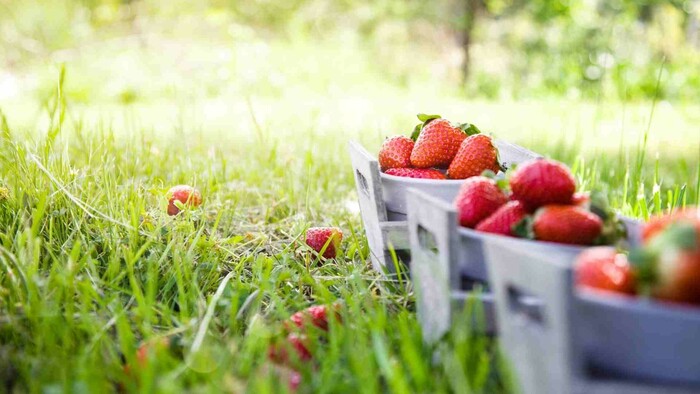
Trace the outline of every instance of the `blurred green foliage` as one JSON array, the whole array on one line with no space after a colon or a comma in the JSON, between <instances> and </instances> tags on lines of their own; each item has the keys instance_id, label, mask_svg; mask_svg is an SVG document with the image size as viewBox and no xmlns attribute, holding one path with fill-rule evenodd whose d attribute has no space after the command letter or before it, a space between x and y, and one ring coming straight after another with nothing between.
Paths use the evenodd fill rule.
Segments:
<instances>
[{"instance_id":1,"label":"blurred green foliage","mask_svg":"<svg viewBox=\"0 0 700 394\"><path fill-rule=\"evenodd\" d=\"M235 41L288 42L313 48L323 42L346 46L348 41L356 44L373 68L370 72L395 85L406 85L419 76L440 86L455 87L470 97L511 98L550 96L589 99L643 100L657 97L668 100L697 101L700 95L700 0L439 0L428 2L417 0L246 0L173 1L99 0L0 0L0 68L16 69L59 52L120 37L143 37L155 29L161 34L175 36L188 34L187 26L193 24L210 31L212 38L223 31L233 34ZM467 50L469 55L468 79L463 78L464 60ZM667 76L657 90L657 79L662 66ZM463 40L466 29L470 40Z\"/></svg>"}]
</instances>

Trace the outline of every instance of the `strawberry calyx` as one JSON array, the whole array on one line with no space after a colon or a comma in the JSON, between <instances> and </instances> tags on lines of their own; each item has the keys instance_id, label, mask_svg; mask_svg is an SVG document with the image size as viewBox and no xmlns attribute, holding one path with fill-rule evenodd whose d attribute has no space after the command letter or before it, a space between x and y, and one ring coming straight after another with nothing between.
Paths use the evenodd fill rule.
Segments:
<instances>
[{"instance_id":1,"label":"strawberry calyx","mask_svg":"<svg viewBox=\"0 0 700 394\"><path fill-rule=\"evenodd\" d=\"M606 194L598 190L590 192L589 210L603 221L603 226L600 236L594 241L594 245L613 245L627 237L627 230L624 224L617 215L610 205Z\"/></svg>"},{"instance_id":2,"label":"strawberry calyx","mask_svg":"<svg viewBox=\"0 0 700 394\"><path fill-rule=\"evenodd\" d=\"M519 238L534 240L535 236L533 228L534 221L532 215L527 215L521 220L513 226L512 231L515 236Z\"/></svg>"},{"instance_id":3,"label":"strawberry calyx","mask_svg":"<svg viewBox=\"0 0 700 394\"><path fill-rule=\"evenodd\" d=\"M457 127L469 136L481 133L480 129L473 124L469 123L462 123Z\"/></svg>"},{"instance_id":4,"label":"strawberry calyx","mask_svg":"<svg viewBox=\"0 0 700 394\"><path fill-rule=\"evenodd\" d=\"M413 141L417 141L418 138L423 128L432 121L436 119L440 119L441 115L432 114L434 115L420 113L417 116L421 123L417 124L414 129L410 137Z\"/></svg>"}]
</instances>

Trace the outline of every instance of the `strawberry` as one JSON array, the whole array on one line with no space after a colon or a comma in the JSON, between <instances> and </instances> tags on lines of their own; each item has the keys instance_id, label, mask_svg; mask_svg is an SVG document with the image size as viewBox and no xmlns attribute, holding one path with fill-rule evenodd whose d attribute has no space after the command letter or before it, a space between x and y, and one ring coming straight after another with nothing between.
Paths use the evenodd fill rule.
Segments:
<instances>
[{"instance_id":1,"label":"strawberry","mask_svg":"<svg viewBox=\"0 0 700 394\"><path fill-rule=\"evenodd\" d=\"M169 201L169 204L167 210L168 215L172 216L176 215L180 212L180 208L177 206L176 201L186 206L196 207L202 204L202 194L196 189L187 185L177 185L168 190L166 195Z\"/></svg>"},{"instance_id":2,"label":"strawberry","mask_svg":"<svg viewBox=\"0 0 700 394\"><path fill-rule=\"evenodd\" d=\"M442 167L447 167L452 161L460 147L461 143L466 139L468 135L475 134L479 132L477 128L469 124L455 126L446 119L430 117L421 117L419 114L419 119L425 120L422 126L418 126L419 133L410 158L412 166L419 168Z\"/></svg>"},{"instance_id":3,"label":"strawberry","mask_svg":"<svg viewBox=\"0 0 700 394\"><path fill-rule=\"evenodd\" d=\"M136 367L139 369L143 369L147 367L153 357L158 357L170 349L172 344L169 338L166 337L141 343L137 350L135 355L136 363ZM130 375L132 369L129 364L125 364L123 367L125 374Z\"/></svg>"},{"instance_id":4,"label":"strawberry","mask_svg":"<svg viewBox=\"0 0 700 394\"><path fill-rule=\"evenodd\" d=\"M471 177L480 175L487 170L497 173L501 167L498 161L498 151L494 145L491 137L481 134L476 134L468 137L462 142L457 153L449 166L447 173L447 178L458 179L465 179Z\"/></svg>"},{"instance_id":5,"label":"strawberry","mask_svg":"<svg viewBox=\"0 0 700 394\"><path fill-rule=\"evenodd\" d=\"M532 211L542 206L550 204L570 204L576 188L575 181L572 175L567 167L561 163L553 160L541 159L527 162L516 168L509 180L510 185L512 192L514 198L523 202L528 209Z\"/></svg>"},{"instance_id":6,"label":"strawberry","mask_svg":"<svg viewBox=\"0 0 700 394\"><path fill-rule=\"evenodd\" d=\"M636 279L632 268L628 261L627 256L617 252L614 247L608 247L603 246L585 249L577 258L575 262L575 282L577 286L584 288L604 290L625 294L634 294L636 287Z\"/></svg>"},{"instance_id":7,"label":"strawberry","mask_svg":"<svg viewBox=\"0 0 700 394\"><path fill-rule=\"evenodd\" d=\"M591 201L591 197L590 193L586 192L575 192L572 196L570 204L573 205L579 206L585 208L589 206Z\"/></svg>"},{"instance_id":8,"label":"strawberry","mask_svg":"<svg viewBox=\"0 0 700 394\"><path fill-rule=\"evenodd\" d=\"M311 359L312 355L309 349L307 336L303 335L298 335L294 333L290 333L286 338L286 341L282 343L276 343L270 346L268 350L268 358L272 361L279 364L287 364L291 361L290 358L289 350L293 349L299 361L307 361Z\"/></svg>"},{"instance_id":9,"label":"strawberry","mask_svg":"<svg viewBox=\"0 0 700 394\"><path fill-rule=\"evenodd\" d=\"M310 323L319 328L327 331L329 326L328 323L328 312L329 308L325 305L316 305L295 313L290 317L290 321L297 327L300 329L305 329L306 324ZM336 318L340 320L340 314L339 316L336 306L335 310Z\"/></svg>"},{"instance_id":10,"label":"strawberry","mask_svg":"<svg viewBox=\"0 0 700 394\"><path fill-rule=\"evenodd\" d=\"M700 234L700 207L686 207L686 208L676 211L670 214L656 216L650 219L648 223L644 227L642 233L642 237L645 242L649 242L653 237L661 232L672 223L679 222L683 222L694 223Z\"/></svg>"},{"instance_id":11,"label":"strawberry","mask_svg":"<svg viewBox=\"0 0 700 394\"><path fill-rule=\"evenodd\" d=\"M635 250L630 253L630 260L634 263L638 271L644 292L650 294L656 298L669 301L685 303L700 304L700 230L697 222L693 223L681 218L670 224L662 231L653 236L642 249Z\"/></svg>"},{"instance_id":12,"label":"strawberry","mask_svg":"<svg viewBox=\"0 0 700 394\"><path fill-rule=\"evenodd\" d=\"M415 142L406 136L395 136L385 140L379 152L378 157L380 166L383 171L392 168L404 168L411 167L410 158Z\"/></svg>"},{"instance_id":13,"label":"strawberry","mask_svg":"<svg viewBox=\"0 0 700 394\"><path fill-rule=\"evenodd\" d=\"M455 206L458 211L460 224L466 227L472 228L495 212L498 208L507 203L507 197L499 188L494 180L482 176L478 176L467 179L461 187L459 192L454 201Z\"/></svg>"},{"instance_id":14,"label":"strawberry","mask_svg":"<svg viewBox=\"0 0 700 394\"><path fill-rule=\"evenodd\" d=\"M331 259L336 257L336 252L339 247L343 237L342 230L336 227L312 227L307 230L306 235L306 244L318 253L322 253L323 258Z\"/></svg>"},{"instance_id":15,"label":"strawberry","mask_svg":"<svg viewBox=\"0 0 700 394\"><path fill-rule=\"evenodd\" d=\"M393 168L386 171L386 174L395 176L412 178L429 179L445 179L445 175L438 170L430 168Z\"/></svg>"},{"instance_id":16,"label":"strawberry","mask_svg":"<svg viewBox=\"0 0 700 394\"><path fill-rule=\"evenodd\" d=\"M515 236L514 227L524 219L527 217L527 212L521 202L517 201L510 201L496 210L493 214L480 222L475 229L479 231L510 236Z\"/></svg>"},{"instance_id":17,"label":"strawberry","mask_svg":"<svg viewBox=\"0 0 700 394\"><path fill-rule=\"evenodd\" d=\"M569 205L548 205L541 208L535 213L533 221L533 231L535 239L545 241L579 245L591 245L602 232L603 224L602 220L596 215L582 208Z\"/></svg>"}]
</instances>

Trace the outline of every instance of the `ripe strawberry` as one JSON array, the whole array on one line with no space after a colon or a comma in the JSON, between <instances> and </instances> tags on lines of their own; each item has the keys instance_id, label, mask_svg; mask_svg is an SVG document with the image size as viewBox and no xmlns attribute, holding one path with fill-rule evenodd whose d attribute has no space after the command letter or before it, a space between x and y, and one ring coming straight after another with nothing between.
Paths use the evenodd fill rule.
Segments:
<instances>
[{"instance_id":1,"label":"ripe strawberry","mask_svg":"<svg viewBox=\"0 0 700 394\"><path fill-rule=\"evenodd\" d=\"M517 201L510 201L496 210L493 214L480 222L475 229L479 231L510 236L515 236L514 227L528 216L527 212L521 202Z\"/></svg>"},{"instance_id":2,"label":"ripe strawberry","mask_svg":"<svg viewBox=\"0 0 700 394\"><path fill-rule=\"evenodd\" d=\"M570 204L573 205L579 206L585 208L590 205L591 200L591 196L590 193L586 192L575 192L572 196Z\"/></svg>"},{"instance_id":3,"label":"ripe strawberry","mask_svg":"<svg viewBox=\"0 0 700 394\"><path fill-rule=\"evenodd\" d=\"M507 197L498 187L494 180L482 176L478 176L467 179L461 187L459 192L454 201L456 207L459 215L460 225L471 228L495 212L498 208L507 203Z\"/></svg>"},{"instance_id":4,"label":"ripe strawberry","mask_svg":"<svg viewBox=\"0 0 700 394\"><path fill-rule=\"evenodd\" d=\"M336 251L338 250L343 237L342 230L336 227L312 227L307 230L306 235L306 244L318 253L322 253L323 258L331 259L336 257Z\"/></svg>"},{"instance_id":5,"label":"ripe strawberry","mask_svg":"<svg viewBox=\"0 0 700 394\"><path fill-rule=\"evenodd\" d=\"M141 369L146 368L150 362L152 357L158 357L164 352L169 350L171 346L171 342L168 337L158 339L145 342L143 342L136 351L136 368ZM132 367L128 364L123 365L124 374L130 375Z\"/></svg>"},{"instance_id":6,"label":"ripe strawberry","mask_svg":"<svg viewBox=\"0 0 700 394\"><path fill-rule=\"evenodd\" d=\"M311 359L312 355L308 348L308 338L304 335L298 335L294 333L290 333L286 338L286 341L282 343L276 343L270 346L268 350L268 358L272 361L279 364L287 364L291 361L290 357L289 350L293 349L299 361L307 361Z\"/></svg>"},{"instance_id":7,"label":"ripe strawberry","mask_svg":"<svg viewBox=\"0 0 700 394\"><path fill-rule=\"evenodd\" d=\"M687 207L685 208L674 212L670 214L660 215L651 218L647 224L643 227L642 236L644 242L650 241L653 237L661 232L668 227L671 223L682 222L694 223L700 234L700 207Z\"/></svg>"},{"instance_id":8,"label":"ripe strawberry","mask_svg":"<svg viewBox=\"0 0 700 394\"><path fill-rule=\"evenodd\" d=\"M669 301L696 304L700 304L700 230L695 223L689 222L679 218L676 222L670 224L661 232L657 234L641 249L635 250L630 254L630 258L636 267L645 291L656 298Z\"/></svg>"},{"instance_id":9,"label":"ripe strawberry","mask_svg":"<svg viewBox=\"0 0 700 394\"><path fill-rule=\"evenodd\" d=\"M537 240L579 245L591 245L602 232L603 222L598 216L586 210L579 207L568 205L548 205L539 209L535 214L533 222L533 229L534 235Z\"/></svg>"},{"instance_id":10,"label":"ripe strawberry","mask_svg":"<svg viewBox=\"0 0 700 394\"><path fill-rule=\"evenodd\" d=\"M395 176L412 178L429 179L445 179L445 175L438 170L430 168L393 168L386 171L386 174Z\"/></svg>"},{"instance_id":11,"label":"ripe strawberry","mask_svg":"<svg viewBox=\"0 0 700 394\"><path fill-rule=\"evenodd\" d=\"M636 289L636 281L634 273L626 255L617 252L614 247L603 247L586 248L577 258L575 264L575 281L577 286L585 288L604 290L625 294L634 294Z\"/></svg>"},{"instance_id":12,"label":"ripe strawberry","mask_svg":"<svg viewBox=\"0 0 700 394\"><path fill-rule=\"evenodd\" d=\"M175 202L177 201L187 206L196 207L202 204L202 194L196 189L187 185L178 185L171 188L166 194L169 201L167 212L169 216L177 215L180 211Z\"/></svg>"},{"instance_id":13,"label":"ripe strawberry","mask_svg":"<svg viewBox=\"0 0 700 394\"><path fill-rule=\"evenodd\" d=\"M392 168L404 168L411 167L410 158L415 142L406 136L395 136L385 140L379 152L378 157L380 166L383 171Z\"/></svg>"},{"instance_id":14,"label":"ripe strawberry","mask_svg":"<svg viewBox=\"0 0 700 394\"><path fill-rule=\"evenodd\" d=\"M481 175L486 169L497 173L500 169L500 165L498 161L498 151L493 144L491 137L481 134L476 134L466 138L461 144L457 153L449 166L447 174L448 178L457 179L464 179L475 176Z\"/></svg>"},{"instance_id":15,"label":"ripe strawberry","mask_svg":"<svg viewBox=\"0 0 700 394\"><path fill-rule=\"evenodd\" d=\"M290 317L290 321L297 327L300 329L305 329L306 324L310 323L319 328L324 330L328 330L328 316L329 308L325 305L316 305L295 313ZM340 319L337 306L334 308L336 319Z\"/></svg>"},{"instance_id":16,"label":"ripe strawberry","mask_svg":"<svg viewBox=\"0 0 700 394\"><path fill-rule=\"evenodd\" d=\"M462 142L467 138L467 134L460 127L452 125L447 119L429 119L424 125L418 136L413 150L410 159L412 166L419 168L441 167L445 167L449 165L455 156Z\"/></svg>"},{"instance_id":17,"label":"ripe strawberry","mask_svg":"<svg viewBox=\"0 0 700 394\"><path fill-rule=\"evenodd\" d=\"M527 162L516 168L509 181L513 196L517 200L522 201L529 210L534 210L542 206L550 204L570 204L576 188L575 181L572 175L567 167L561 163L553 160L542 159Z\"/></svg>"}]
</instances>

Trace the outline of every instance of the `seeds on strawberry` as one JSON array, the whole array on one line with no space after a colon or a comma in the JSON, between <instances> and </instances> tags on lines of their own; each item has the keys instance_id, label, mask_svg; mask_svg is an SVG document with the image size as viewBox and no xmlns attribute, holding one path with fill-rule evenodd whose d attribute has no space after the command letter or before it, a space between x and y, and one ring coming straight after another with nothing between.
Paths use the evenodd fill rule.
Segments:
<instances>
[{"instance_id":1,"label":"seeds on strawberry","mask_svg":"<svg viewBox=\"0 0 700 394\"><path fill-rule=\"evenodd\" d=\"M595 247L584 250L577 258L575 264L575 282L577 287L610 291L625 294L634 294L636 290L636 280L632 268L627 259L626 255L618 253L614 247Z\"/></svg>"},{"instance_id":2,"label":"seeds on strawberry","mask_svg":"<svg viewBox=\"0 0 700 394\"><path fill-rule=\"evenodd\" d=\"M542 159L527 162L518 167L513 173L509 180L513 198L523 202L528 209L532 211L542 206L552 204L570 204L576 188L574 177L566 166L559 162L552 160Z\"/></svg>"},{"instance_id":3,"label":"seeds on strawberry","mask_svg":"<svg viewBox=\"0 0 700 394\"><path fill-rule=\"evenodd\" d=\"M533 227L534 235L537 240L578 245L591 245L601 233L603 224L602 220L596 215L586 210L579 207L568 205L548 205L539 209L534 216Z\"/></svg>"},{"instance_id":4,"label":"seeds on strawberry","mask_svg":"<svg viewBox=\"0 0 700 394\"><path fill-rule=\"evenodd\" d=\"M383 171L393 168L404 168L411 167L410 157L414 146L414 141L405 136L395 136L385 140L378 154L378 159L380 166Z\"/></svg>"},{"instance_id":5,"label":"seeds on strawberry","mask_svg":"<svg viewBox=\"0 0 700 394\"><path fill-rule=\"evenodd\" d=\"M386 171L386 174L395 176L412 178L425 179L445 179L445 175L438 170L430 168L393 168Z\"/></svg>"},{"instance_id":6,"label":"seeds on strawberry","mask_svg":"<svg viewBox=\"0 0 700 394\"><path fill-rule=\"evenodd\" d=\"M476 134L466 138L461 144L459 150L449 166L447 174L448 178L455 179L465 179L474 176L481 175L484 171L489 170L496 173L500 170L500 166L498 162L498 151L494 145L491 137L481 134Z\"/></svg>"},{"instance_id":7,"label":"seeds on strawberry","mask_svg":"<svg viewBox=\"0 0 700 394\"><path fill-rule=\"evenodd\" d=\"M472 228L484 219L493 214L496 210L507 202L507 197L499 188L494 180L482 176L478 176L467 179L460 189L460 190L454 201L455 206L458 212L460 224L466 227Z\"/></svg>"},{"instance_id":8,"label":"seeds on strawberry","mask_svg":"<svg viewBox=\"0 0 700 394\"><path fill-rule=\"evenodd\" d=\"M342 230L336 227L312 227L307 230L306 235L306 244L318 253L323 253L323 257L327 259L331 259L336 257L336 253L339 247L343 237Z\"/></svg>"},{"instance_id":9,"label":"seeds on strawberry","mask_svg":"<svg viewBox=\"0 0 700 394\"><path fill-rule=\"evenodd\" d=\"M169 204L167 210L168 215L172 216L176 215L180 212L180 208L176 205L176 201L190 207L196 207L202 204L202 194L196 189L187 185L178 185L170 188L166 195L169 201Z\"/></svg>"},{"instance_id":10,"label":"seeds on strawberry","mask_svg":"<svg viewBox=\"0 0 700 394\"><path fill-rule=\"evenodd\" d=\"M447 167L451 162L459 149L461 143L467 138L467 134L458 127L453 125L445 119L435 119L426 124L420 133L412 151L410 159L412 166L419 168L442 167Z\"/></svg>"},{"instance_id":11,"label":"seeds on strawberry","mask_svg":"<svg viewBox=\"0 0 700 394\"><path fill-rule=\"evenodd\" d=\"M517 201L510 201L496 210L493 214L480 222L475 229L478 231L503 235L508 236L515 236L514 227L528 216L527 212L521 202Z\"/></svg>"}]
</instances>

